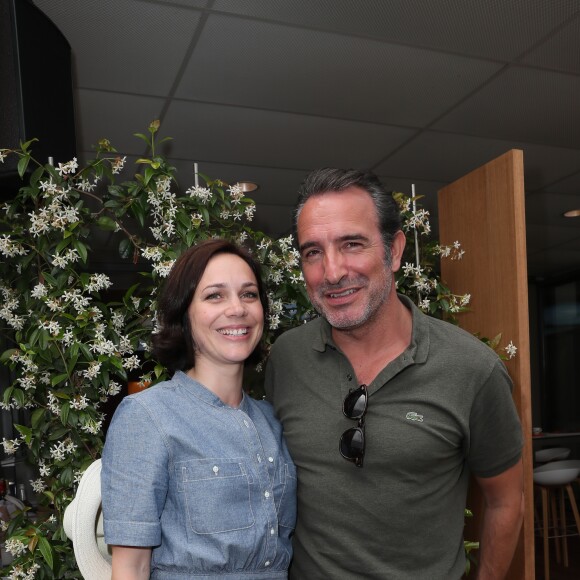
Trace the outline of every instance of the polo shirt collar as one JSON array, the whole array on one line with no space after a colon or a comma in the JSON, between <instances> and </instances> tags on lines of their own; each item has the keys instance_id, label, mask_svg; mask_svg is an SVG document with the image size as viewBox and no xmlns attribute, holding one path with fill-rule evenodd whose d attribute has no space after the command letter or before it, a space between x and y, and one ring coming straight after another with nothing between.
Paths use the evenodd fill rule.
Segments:
<instances>
[{"instance_id":1,"label":"polo shirt collar","mask_svg":"<svg viewBox=\"0 0 580 580\"><path fill-rule=\"evenodd\" d=\"M401 294L396 294L400 301L410 310L412 317L412 334L411 341L408 347L400 356L417 364L424 363L428 358L430 336L428 316L421 312L415 304L406 296ZM314 334L312 344L312 348L319 352L324 352L327 346L334 350L339 350L332 337L331 326L325 318L321 317L319 320L319 332Z\"/></svg>"}]
</instances>

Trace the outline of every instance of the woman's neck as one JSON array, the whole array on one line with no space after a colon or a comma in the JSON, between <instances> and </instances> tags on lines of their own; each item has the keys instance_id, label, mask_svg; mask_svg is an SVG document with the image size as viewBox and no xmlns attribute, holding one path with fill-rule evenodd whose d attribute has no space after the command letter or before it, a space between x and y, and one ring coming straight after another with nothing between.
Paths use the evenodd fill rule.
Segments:
<instances>
[{"instance_id":1,"label":"woman's neck","mask_svg":"<svg viewBox=\"0 0 580 580\"><path fill-rule=\"evenodd\" d=\"M213 364L207 364L204 360L196 361L196 366L190 369L186 374L201 384L216 395L226 404L232 407L236 408L241 404L243 393L242 387L243 379L243 364L218 366Z\"/></svg>"}]
</instances>

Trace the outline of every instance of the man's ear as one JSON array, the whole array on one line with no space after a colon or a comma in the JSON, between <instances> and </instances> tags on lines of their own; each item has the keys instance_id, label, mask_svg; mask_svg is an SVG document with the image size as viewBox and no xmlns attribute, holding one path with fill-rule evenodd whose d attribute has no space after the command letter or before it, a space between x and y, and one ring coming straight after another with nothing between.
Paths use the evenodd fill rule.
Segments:
<instances>
[{"instance_id":1,"label":"man's ear","mask_svg":"<svg viewBox=\"0 0 580 580\"><path fill-rule=\"evenodd\" d=\"M391 256L392 264L391 268L393 272L397 272L400 268L404 250L406 243L406 237L402 230L398 230L394 236L391 247Z\"/></svg>"}]
</instances>

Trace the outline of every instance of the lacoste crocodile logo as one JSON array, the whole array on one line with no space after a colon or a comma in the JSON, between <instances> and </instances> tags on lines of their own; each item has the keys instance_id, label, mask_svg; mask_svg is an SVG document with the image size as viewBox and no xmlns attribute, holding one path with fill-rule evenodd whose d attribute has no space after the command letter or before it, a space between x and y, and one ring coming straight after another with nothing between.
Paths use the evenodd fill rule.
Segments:
<instances>
[{"instance_id":1,"label":"lacoste crocodile logo","mask_svg":"<svg viewBox=\"0 0 580 580\"><path fill-rule=\"evenodd\" d=\"M423 422L423 415L411 411L406 414L406 419L412 421Z\"/></svg>"}]
</instances>

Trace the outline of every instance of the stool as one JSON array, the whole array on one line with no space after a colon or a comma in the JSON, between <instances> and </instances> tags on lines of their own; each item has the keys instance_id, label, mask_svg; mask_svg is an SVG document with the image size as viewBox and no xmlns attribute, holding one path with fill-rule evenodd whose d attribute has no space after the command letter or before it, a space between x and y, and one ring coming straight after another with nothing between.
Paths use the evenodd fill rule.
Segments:
<instances>
[{"instance_id":1,"label":"stool","mask_svg":"<svg viewBox=\"0 0 580 580\"><path fill-rule=\"evenodd\" d=\"M579 477L580 468L569 465L573 462L556 462L534 469L534 481L541 494L542 512L542 529L544 560L544 570L545 580L549 580L550 576L549 565L549 539L555 539L556 559L559 564L563 558L563 566L568 566L568 558L567 537L573 535L580 535L580 516L571 483ZM576 525L577 533L569 533L566 518L565 494L567 494ZM550 523L550 511L552 523ZM553 529L553 534L549 533Z\"/></svg>"}]
</instances>

